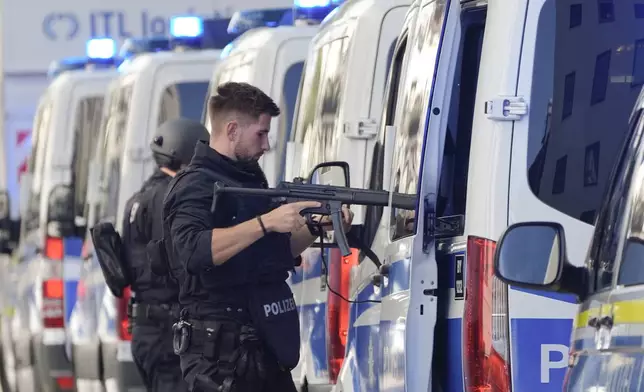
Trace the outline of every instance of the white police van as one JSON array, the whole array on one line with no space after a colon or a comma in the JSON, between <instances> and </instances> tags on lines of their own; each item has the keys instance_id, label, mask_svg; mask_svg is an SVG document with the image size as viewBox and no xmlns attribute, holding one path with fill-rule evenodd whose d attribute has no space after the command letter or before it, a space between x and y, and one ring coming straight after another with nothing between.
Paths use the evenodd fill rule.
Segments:
<instances>
[{"instance_id":1,"label":"white police van","mask_svg":"<svg viewBox=\"0 0 644 392\"><path fill-rule=\"evenodd\" d=\"M364 231L378 230L372 245L383 265L377 270L367 258L353 272L351 291L352 299L346 356L335 391L380 390L384 391L425 390L560 391L566 369L575 299L571 296L507 286L493 276L493 257L497 239L510 223L528 220L547 220L561 223L567 232L567 248L572 260L583 260L600 200L625 134L609 132L611 118L628 116L642 85L638 50L644 34L615 36L621 23L638 23L643 8L626 2L537 0L501 1L416 0L410 9L396 46L377 141L386 148L374 158L369 187L418 195L417 211L367 209Z\"/></svg>"},{"instance_id":2,"label":"white police van","mask_svg":"<svg viewBox=\"0 0 644 392\"><path fill-rule=\"evenodd\" d=\"M318 29L314 26L292 26L287 24L299 21L302 16L297 11L299 7L295 4L295 13L290 9L267 9L238 11L231 19L229 31L237 33L250 28L233 41L225 48L212 76L209 96L216 93L216 86L231 81L249 83L261 89L276 101L282 114L272 120L269 138L270 150L259 160L270 186L284 179L285 157L285 148L291 132L293 116L296 104L300 80L310 40ZM206 103L203 122L210 132L211 126Z\"/></svg>"},{"instance_id":3,"label":"white police van","mask_svg":"<svg viewBox=\"0 0 644 392\"><path fill-rule=\"evenodd\" d=\"M366 188L372 155L383 147L376 144L377 126L381 112L386 79L396 41L410 2L406 0L389 0L383 1L357 0L340 5L322 23L318 32L311 42L301 83L294 123L294 130L287 145L285 178L289 179L299 175L305 177L317 163L339 159L349 163L351 187ZM302 351L297 379L310 390L330 390L336 381L346 354L348 326L351 312L350 305L330 291L331 289L348 298L351 267L358 264L357 249L352 257L342 258L336 249L321 252L319 248L310 248L302 254L302 264L291 277L290 281L300 313ZM364 219L364 209L353 205L354 224L360 224ZM325 281L328 272L330 282Z\"/></svg>"},{"instance_id":4,"label":"white police van","mask_svg":"<svg viewBox=\"0 0 644 392\"><path fill-rule=\"evenodd\" d=\"M77 301L70 317L69 329L72 345L72 358L77 391L119 391L118 383L119 373L117 358L118 339L122 324L117 322L118 305L110 294L94 252L89 229L85 235L81 255L83 263L78 284ZM118 80L114 80L109 86L105 97L98 138L95 149L88 163L89 167L87 197L87 228L91 229L100 218L109 220L113 215L113 203L107 197L111 185L102 182L104 163L108 156L108 136L114 137L115 132L107 132L109 123L112 127L115 120L118 124L121 109L127 109L127 104L119 97ZM140 379L135 379L140 387L142 383Z\"/></svg>"},{"instance_id":5,"label":"white police van","mask_svg":"<svg viewBox=\"0 0 644 392\"><path fill-rule=\"evenodd\" d=\"M52 390L71 390L75 388L70 353L71 342L68 329L71 312L76 300L77 285L81 267L81 247L86 225L86 201L88 166L84 164L92 153L97 139L104 97L108 84L117 74L112 58L103 55L103 46L110 43L103 40L90 40L87 44L87 59L84 69L65 71L55 77L40 99L34 122L34 142L27 173L21 184L21 206L23 218L18 253L19 263L16 267L18 278L16 290L18 301L12 320L12 335L16 361L17 383L20 390L37 390L42 387Z\"/></svg>"}]
</instances>

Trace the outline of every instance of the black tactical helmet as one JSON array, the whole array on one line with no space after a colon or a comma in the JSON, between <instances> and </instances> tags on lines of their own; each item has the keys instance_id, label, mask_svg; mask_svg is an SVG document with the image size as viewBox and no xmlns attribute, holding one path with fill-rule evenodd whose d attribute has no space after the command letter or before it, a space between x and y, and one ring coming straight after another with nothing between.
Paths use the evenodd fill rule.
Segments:
<instances>
[{"instance_id":1,"label":"black tactical helmet","mask_svg":"<svg viewBox=\"0 0 644 392\"><path fill-rule=\"evenodd\" d=\"M183 118L177 118L166 121L159 127L150 145L155 161L159 167L166 167L172 170L178 170L181 166L189 163L193 155L197 140L209 140L209 134L207 130L201 123L191 120Z\"/></svg>"}]
</instances>

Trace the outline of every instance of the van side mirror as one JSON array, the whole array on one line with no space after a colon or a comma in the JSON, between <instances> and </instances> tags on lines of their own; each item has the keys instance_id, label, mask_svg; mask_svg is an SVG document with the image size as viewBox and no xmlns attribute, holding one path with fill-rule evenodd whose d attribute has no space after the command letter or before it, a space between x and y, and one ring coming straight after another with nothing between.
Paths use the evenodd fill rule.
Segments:
<instances>
[{"instance_id":1,"label":"van side mirror","mask_svg":"<svg viewBox=\"0 0 644 392\"><path fill-rule=\"evenodd\" d=\"M578 298L583 297L584 293L582 279L585 269L571 265L567 260L564 230L560 224L549 222L523 222L509 226L500 239L495 253L494 264L494 270L496 277L510 285L527 288L577 294Z\"/></svg>"},{"instance_id":2,"label":"van side mirror","mask_svg":"<svg viewBox=\"0 0 644 392\"><path fill-rule=\"evenodd\" d=\"M307 183L312 184L327 185L343 187L350 187L350 172L348 163L343 161L332 161L318 164L313 168L308 177Z\"/></svg>"}]
</instances>

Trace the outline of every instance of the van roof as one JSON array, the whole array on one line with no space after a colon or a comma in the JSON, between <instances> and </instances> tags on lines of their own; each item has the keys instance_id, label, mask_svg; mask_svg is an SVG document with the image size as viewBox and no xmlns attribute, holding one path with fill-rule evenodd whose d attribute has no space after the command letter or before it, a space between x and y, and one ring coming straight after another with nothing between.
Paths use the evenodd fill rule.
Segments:
<instances>
[{"instance_id":1,"label":"van roof","mask_svg":"<svg viewBox=\"0 0 644 392\"><path fill-rule=\"evenodd\" d=\"M230 56L240 52L265 48L269 46L278 46L282 42L295 37L313 37L318 30L318 26L279 26L277 27L263 27L255 28L246 32L234 40L229 44L227 56Z\"/></svg>"},{"instance_id":2,"label":"van roof","mask_svg":"<svg viewBox=\"0 0 644 392\"><path fill-rule=\"evenodd\" d=\"M76 70L66 71L55 77L51 83L47 88L48 91L52 92L61 90L69 87L77 83L92 80L94 81L99 80L104 80L107 82L117 77L119 73L116 69L101 69L96 71Z\"/></svg>"},{"instance_id":3,"label":"van roof","mask_svg":"<svg viewBox=\"0 0 644 392\"><path fill-rule=\"evenodd\" d=\"M392 7L403 6L409 6L414 1L410 0L390 0L386 1L366 0L352 0L339 5L320 26L320 31L330 27L336 24L343 23L350 19L356 19L367 13L371 13L375 15L387 13Z\"/></svg>"},{"instance_id":4,"label":"van roof","mask_svg":"<svg viewBox=\"0 0 644 392\"><path fill-rule=\"evenodd\" d=\"M207 49L205 50L192 50L181 52L164 52L146 53L136 56L132 61L124 63L119 69L122 75L136 73L143 69L156 68L164 64L172 62L176 63L189 62L197 60L210 59L219 59L222 51L218 49Z\"/></svg>"}]
</instances>

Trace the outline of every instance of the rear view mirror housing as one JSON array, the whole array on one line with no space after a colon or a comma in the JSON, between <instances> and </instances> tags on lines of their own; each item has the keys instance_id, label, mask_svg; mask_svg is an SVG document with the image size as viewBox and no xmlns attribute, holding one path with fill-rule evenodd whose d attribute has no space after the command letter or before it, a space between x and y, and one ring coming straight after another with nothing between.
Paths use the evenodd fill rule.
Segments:
<instances>
[{"instance_id":1,"label":"rear view mirror housing","mask_svg":"<svg viewBox=\"0 0 644 392\"><path fill-rule=\"evenodd\" d=\"M578 300L582 302L587 292L587 273L585 268L571 265L568 261L566 254L566 246L564 230L560 224L551 222L523 222L509 226L499 240L494 259L494 272L497 278L510 285L532 289L572 294L576 295Z\"/></svg>"},{"instance_id":2,"label":"rear view mirror housing","mask_svg":"<svg viewBox=\"0 0 644 392\"><path fill-rule=\"evenodd\" d=\"M344 161L331 161L329 162L324 162L317 165L312 169L307 179L307 183L311 184L328 185L346 187L350 187L350 175L349 164Z\"/></svg>"}]
</instances>

